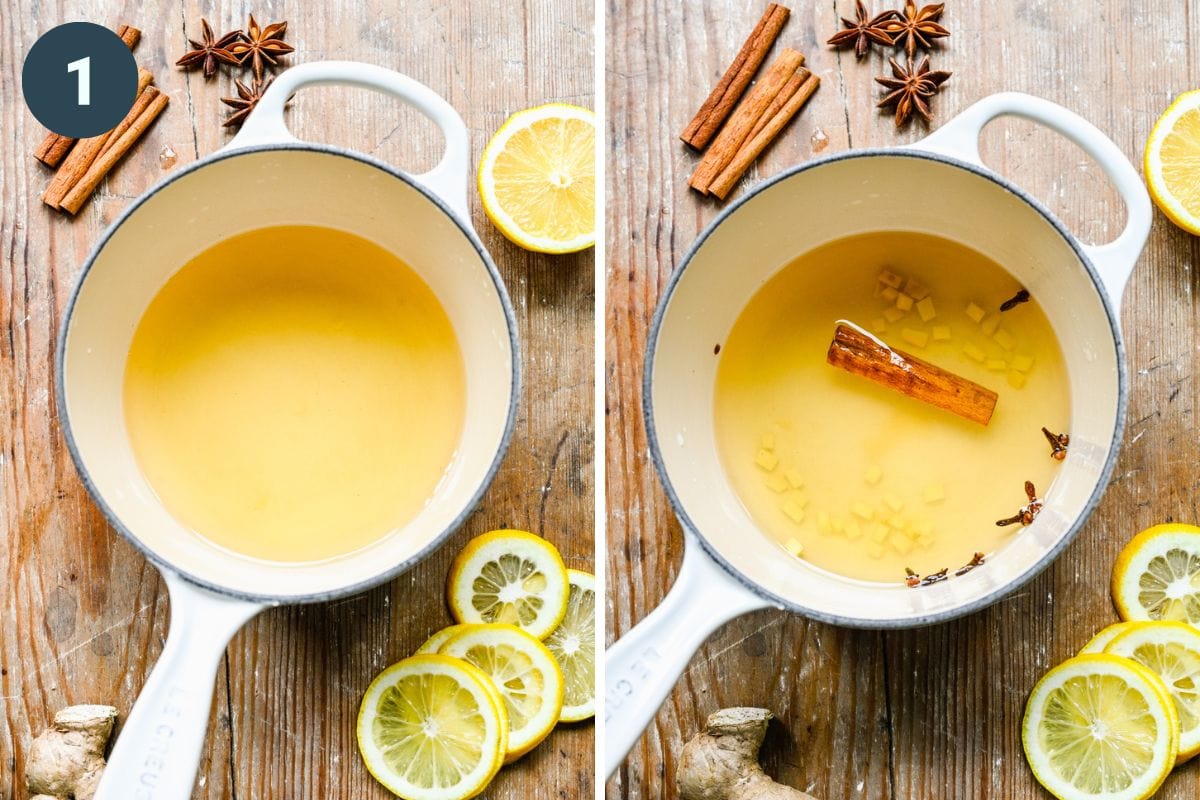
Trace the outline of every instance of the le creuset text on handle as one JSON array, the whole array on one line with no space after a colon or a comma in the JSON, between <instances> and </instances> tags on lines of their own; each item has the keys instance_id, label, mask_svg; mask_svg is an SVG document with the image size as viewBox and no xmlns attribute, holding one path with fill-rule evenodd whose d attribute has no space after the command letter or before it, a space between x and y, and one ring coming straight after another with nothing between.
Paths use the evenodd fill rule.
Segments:
<instances>
[{"instance_id":1,"label":"le creuset text on handle","mask_svg":"<svg viewBox=\"0 0 1200 800\"><path fill-rule=\"evenodd\" d=\"M1098 163L1121 196L1128 212L1124 230L1112 241L1102 245L1082 245L1083 250L1096 268L1109 294L1114 310L1119 310L1122 294L1148 236L1152 220L1150 200L1137 171L1115 143L1095 126L1077 114L1051 101L1019 92L1004 92L989 96L975 103L922 140L912 145L913 149L946 154L986 168L980 157L978 144L982 129L989 123L1000 116L1016 116L1044 125L1075 143Z\"/></svg>"},{"instance_id":2,"label":"le creuset text on handle","mask_svg":"<svg viewBox=\"0 0 1200 800\"><path fill-rule=\"evenodd\" d=\"M689 530L684 530L685 547L683 560L675 582L661 604L606 651L604 707L605 718L604 769L608 777L614 772L651 722L694 654L715 629L731 619L771 605L768 601L746 588L713 560Z\"/></svg>"},{"instance_id":3,"label":"le creuset text on handle","mask_svg":"<svg viewBox=\"0 0 1200 800\"><path fill-rule=\"evenodd\" d=\"M233 149L262 144L276 144L299 141L288 129L284 116L284 108L288 100L301 88L317 85L345 85L372 89L392 96L412 106L438 125L445 139L445 151L439 163L430 171L413 177L444 201L462 221L469 222L470 217L466 197L470 162L468 133L461 116L448 102L430 88L403 74L375 65L343 61L325 61L302 64L288 69L277 76L252 113L246 119L239 133L224 149Z\"/></svg>"},{"instance_id":4,"label":"le creuset text on handle","mask_svg":"<svg viewBox=\"0 0 1200 800\"><path fill-rule=\"evenodd\" d=\"M163 650L118 736L94 800L187 800L191 797L207 732L217 668L227 644L237 630L266 606L217 594L194 585L169 570L162 571L171 597L169 633Z\"/></svg>"}]
</instances>

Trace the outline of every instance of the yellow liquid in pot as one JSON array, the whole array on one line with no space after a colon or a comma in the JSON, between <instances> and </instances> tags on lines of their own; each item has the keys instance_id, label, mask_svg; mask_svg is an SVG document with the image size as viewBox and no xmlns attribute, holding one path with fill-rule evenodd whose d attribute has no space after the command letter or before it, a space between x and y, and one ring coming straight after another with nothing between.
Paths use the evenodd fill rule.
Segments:
<instances>
[{"instance_id":1,"label":"yellow liquid in pot","mask_svg":"<svg viewBox=\"0 0 1200 800\"><path fill-rule=\"evenodd\" d=\"M997 308L1021 287L1002 267L979 253L950 240L912 232L880 232L837 240L807 253L784 268L755 294L721 347L715 394L715 427L721 459L733 487L757 525L781 544L780 558L800 557L832 572L859 579L889 582L904 580L906 566L923 575L947 568L953 573L979 551L989 555L1020 534L1022 526L997 527L996 520L1009 517L1028 502L1022 485L1029 479L1043 498L1061 465L1051 457L1041 426L1060 433L1069 430L1067 375L1057 340L1036 298L1001 314ZM826 355L838 319L853 321L891 345L999 393L992 421L986 428L826 364ZM917 296L928 292L929 303L909 308L900 295L909 286ZM901 279L895 298L880 279L884 269Z\"/></svg>"},{"instance_id":2,"label":"yellow liquid in pot","mask_svg":"<svg viewBox=\"0 0 1200 800\"><path fill-rule=\"evenodd\" d=\"M406 524L423 508L455 455L463 425L466 387L462 356L451 323L432 291L415 272L384 248L350 233L313 226L279 226L250 231L220 242L188 262L153 298L133 337L124 378L125 416L134 451L143 473L168 510L187 528L229 550L272 561L313 561L353 552Z\"/></svg>"}]
</instances>

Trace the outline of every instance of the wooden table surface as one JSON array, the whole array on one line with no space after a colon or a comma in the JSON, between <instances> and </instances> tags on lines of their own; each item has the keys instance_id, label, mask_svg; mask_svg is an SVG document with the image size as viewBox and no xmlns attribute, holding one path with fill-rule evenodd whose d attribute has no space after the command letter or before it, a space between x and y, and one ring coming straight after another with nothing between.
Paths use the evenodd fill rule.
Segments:
<instances>
[{"instance_id":1,"label":"wooden table surface","mask_svg":"<svg viewBox=\"0 0 1200 800\"><path fill-rule=\"evenodd\" d=\"M172 66L207 15L218 35L244 24L251 10L262 24L287 19L292 64L327 59L354 59L395 68L424 82L447 98L467 120L474 157L512 111L553 100L593 105L593 10L587 0L497 0L445 3L436 0L232 3L161 0L133 4L102 0L73 4L4 0L0 12L0 130L0 496L0 800L23 797L26 747L60 707L75 703L111 703L126 715L160 650L166 633L169 600L157 571L109 527L78 480L56 419L52 359L62 312L88 250L112 219L159 178L229 141L219 97L234 95L229 74L208 81ZM536 257L509 244L485 219L473 187L469 192L475 226L500 267L515 306L524 350L524 386L516 432L501 472L476 513L448 545L409 573L375 590L329 604L275 609L262 614L233 639L219 672L213 716L194 798L382 798L391 796L368 775L357 754L353 728L362 691L380 670L412 652L427 635L450 621L443 602L443 584L451 557L470 536L505 525L544 533L561 549L569 566L593 570L593 411L594 269L591 251L572 257ZM126 21L144 30L135 55L172 99L164 115L74 221L49 210L39 200L50 173L29 155L44 133L20 100L19 67L35 38L57 24L81 18L110 26ZM300 137L349 146L418 173L436 163L442 143L434 125L390 99L364 91L324 87L301 92L291 105L290 124ZM590 796L593 784L593 727L589 723L561 728L532 754L503 772L486 796L533 799ZM178 155L175 167L164 167L159 155L168 147Z\"/></svg>"},{"instance_id":2,"label":"wooden table surface","mask_svg":"<svg viewBox=\"0 0 1200 800\"><path fill-rule=\"evenodd\" d=\"M764 753L768 771L820 798L1044 798L1023 759L1018 733L1027 693L1046 669L1072 655L1098 627L1116 620L1106 589L1111 566L1122 544L1140 528L1168 520L1197 522L1198 426L1200 241L1177 230L1157 211L1152 234L1126 293L1122 313L1133 383L1126 435L1112 485L1080 536L1052 567L1022 590L986 611L930 629L889 633L848 631L768 610L725 625L698 654L646 734L608 788L609 797L672 798L679 750L712 711L724 706L764 705L779 714ZM681 534L649 459L640 413L640 383L648 323L666 279L694 237L720 208L689 191L685 182L697 158L677 138L766 6L765 0L629 0L607 16L608 242L606 329L609 638L626 631L660 601L674 579L681 555ZM955 73L935 102L935 125L991 92L1018 89L1059 102L1100 126L1136 164L1156 116L1181 92L1200 87L1200 2L1104 0L1071 3L950 0L943 22L954 34L933 56L934 67ZM825 151L913 142L924 133L919 124L897 134L889 115L874 108L887 61L878 50L858 64L850 51L832 51L822 44L854 10L853 0L782 0L794 11L777 44L800 48L822 83L818 93L736 190L813 156L818 130L829 140ZM1028 123L1001 120L984 132L985 161L1042 199L1086 242L1107 242L1123 225L1124 212L1096 165L1071 144ZM1200 763L1193 762L1170 777L1159 798L1195 798L1200 786ZM868 0L872 13L884 9L883 0Z\"/></svg>"}]
</instances>

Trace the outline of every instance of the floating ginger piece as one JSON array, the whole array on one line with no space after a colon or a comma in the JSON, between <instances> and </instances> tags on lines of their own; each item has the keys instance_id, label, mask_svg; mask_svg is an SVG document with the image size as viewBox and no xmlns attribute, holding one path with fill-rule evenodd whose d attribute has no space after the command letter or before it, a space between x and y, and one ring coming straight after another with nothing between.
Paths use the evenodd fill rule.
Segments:
<instances>
[{"instance_id":1,"label":"floating ginger piece","mask_svg":"<svg viewBox=\"0 0 1200 800\"><path fill-rule=\"evenodd\" d=\"M878 282L888 287L897 290L901 288L904 282L902 277L884 268L880 273L878 277Z\"/></svg>"},{"instance_id":2,"label":"floating ginger piece","mask_svg":"<svg viewBox=\"0 0 1200 800\"><path fill-rule=\"evenodd\" d=\"M951 339L951 328L947 325L937 325L932 328L932 337L934 341L947 341Z\"/></svg>"},{"instance_id":3,"label":"floating ginger piece","mask_svg":"<svg viewBox=\"0 0 1200 800\"><path fill-rule=\"evenodd\" d=\"M774 470L778 464L779 458L772 452L761 448L757 453L755 459L756 465L769 472Z\"/></svg>"},{"instance_id":4,"label":"floating ginger piece","mask_svg":"<svg viewBox=\"0 0 1200 800\"><path fill-rule=\"evenodd\" d=\"M984 309L975 303L974 302L968 304L965 311L966 315L975 323L981 323L986 313Z\"/></svg>"},{"instance_id":5,"label":"floating ginger piece","mask_svg":"<svg viewBox=\"0 0 1200 800\"><path fill-rule=\"evenodd\" d=\"M906 294L900 293L897 297L895 303L897 309L907 312L913 308L914 304L913 298Z\"/></svg>"},{"instance_id":6,"label":"floating ginger piece","mask_svg":"<svg viewBox=\"0 0 1200 800\"><path fill-rule=\"evenodd\" d=\"M916 307L918 313L922 321L927 323L936 317L936 312L932 298L927 297L917 302Z\"/></svg>"},{"instance_id":7,"label":"floating ginger piece","mask_svg":"<svg viewBox=\"0 0 1200 800\"><path fill-rule=\"evenodd\" d=\"M882 480L882 468L877 464L872 464L867 470L864 476L864 480L869 484L876 485Z\"/></svg>"}]
</instances>

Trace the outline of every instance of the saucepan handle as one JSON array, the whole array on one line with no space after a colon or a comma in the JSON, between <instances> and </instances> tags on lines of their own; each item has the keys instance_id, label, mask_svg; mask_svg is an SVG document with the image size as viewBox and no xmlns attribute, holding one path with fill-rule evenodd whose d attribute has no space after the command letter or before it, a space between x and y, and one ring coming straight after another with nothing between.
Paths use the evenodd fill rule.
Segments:
<instances>
[{"instance_id":1,"label":"saucepan handle","mask_svg":"<svg viewBox=\"0 0 1200 800\"><path fill-rule=\"evenodd\" d=\"M1127 218L1124 229L1113 241L1102 245L1083 245L1083 249L1097 269L1115 308L1119 308L1122 293L1149 233L1152 220L1150 200L1137 171L1117 145L1094 125L1075 113L1051 101L1018 92L1005 92L992 95L977 102L921 141L913 145L914 149L943 153L981 165L978 143L982 129L995 118L1007 115L1017 116L1042 124L1076 143L1098 163L1117 190L1127 208Z\"/></svg>"},{"instance_id":2,"label":"saucepan handle","mask_svg":"<svg viewBox=\"0 0 1200 800\"><path fill-rule=\"evenodd\" d=\"M191 798L208 725L217 667L230 639L243 624L265 607L261 604L225 597L189 583L173 573L163 572L171 597L170 630L162 652L125 722L113 748L94 800L187 800Z\"/></svg>"},{"instance_id":3,"label":"saucepan handle","mask_svg":"<svg viewBox=\"0 0 1200 800\"><path fill-rule=\"evenodd\" d=\"M685 551L678 577L662 603L624 636L609 647L605 655L605 730L604 763L605 774L611 776L651 722L694 654L713 630L734 617L772 605L742 585L708 555L692 534L685 530Z\"/></svg>"},{"instance_id":4,"label":"saucepan handle","mask_svg":"<svg viewBox=\"0 0 1200 800\"><path fill-rule=\"evenodd\" d=\"M403 74L375 65L344 61L309 62L292 67L277 76L254 110L246 119L240 132L225 148L231 149L263 144L275 144L299 141L288 129L284 116L284 105L297 91L306 86L335 84L368 88L393 96L418 110L438 125L445 138L445 151L439 163L430 171L413 177L437 195L463 220L469 220L466 195L470 159L467 129L461 117L447 101L427 86Z\"/></svg>"}]
</instances>

